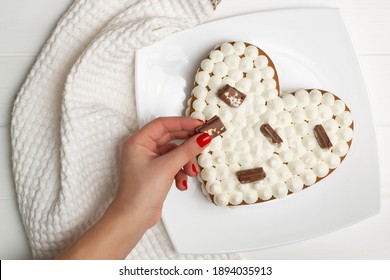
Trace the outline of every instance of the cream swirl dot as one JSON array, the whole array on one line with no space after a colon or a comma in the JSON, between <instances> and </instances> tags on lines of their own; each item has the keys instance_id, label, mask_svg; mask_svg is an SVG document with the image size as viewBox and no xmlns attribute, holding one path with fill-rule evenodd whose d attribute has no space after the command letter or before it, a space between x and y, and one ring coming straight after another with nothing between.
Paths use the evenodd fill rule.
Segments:
<instances>
[{"instance_id":1,"label":"cream swirl dot","mask_svg":"<svg viewBox=\"0 0 390 280\"><path fill-rule=\"evenodd\" d=\"M229 70L228 66L223 62L221 61L222 62L217 62L214 66L213 71L214 75L222 76L226 76Z\"/></svg>"},{"instance_id":2,"label":"cream swirl dot","mask_svg":"<svg viewBox=\"0 0 390 280\"><path fill-rule=\"evenodd\" d=\"M236 87L236 88L242 92L248 92L250 90L251 86L251 84L252 84L250 79L248 78L243 78L238 81L237 80Z\"/></svg>"},{"instance_id":3,"label":"cream swirl dot","mask_svg":"<svg viewBox=\"0 0 390 280\"><path fill-rule=\"evenodd\" d=\"M298 135L302 137L308 135L310 131L310 128L308 123L306 122L303 122L296 124L296 131Z\"/></svg>"},{"instance_id":4,"label":"cream swirl dot","mask_svg":"<svg viewBox=\"0 0 390 280\"><path fill-rule=\"evenodd\" d=\"M258 95L262 94L264 92L264 88L263 84L259 83L252 83L251 90L252 92L257 94Z\"/></svg>"},{"instance_id":5,"label":"cream swirl dot","mask_svg":"<svg viewBox=\"0 0 390 280\"><path fill-rule=\"evenodd\" d=\"M240 155L234 152L230 152L226 153L226 160L229 162L238 162L240 158Z\"/></svg>"},{"instance_id":6,"label":"cream swirl dot","mask_svg":"<svg viewBox=\"0 0 390 280\"><path fill-rule=\"evenodd\" d=\"M322 99L322 93L318 90L314 89L310 91L310 99L312 104L317 105L321 103Z\"/></svg>"},{"instance_id":7,"label":"cream swirl dot","mask_svg":"<svg viewBox=\"0 0 390 280\"><path fill-rule=\"evenodd\" d=\"M288 138L294 137L296 134L296 130L295 126L291 125L288 125L284 127L284 135Z\"/></svg>"},{"instance_id":8,"label":"cream swirl dot","mask_svg":"<svg viewBox=\"0 0 390 280\"><path fill-rule=\"evenodd\" d=\"M285 110L290 111L291 111L296 107L297 103L297 102L294 96L290 94L285 94L287 95L283 95L282 98L284 105Z\"/></svg>"},{"instance_id":9,"label":"cream swirl dot","mask_svg":"<svg viewBox=\"0 0 390 280\"><path fill-rule=\"evenodd\" d=\"M262 78L261 73L258 69L254 68L250 70L249 70L246 75L246 77L250 79L251 80L253 81L251 82L260 82L260 81Z\"/></svg>"},{"instance_id":10,"label":"cream swirl dot","mask_svg":"<svg viewBox=\"0 0 390 280\"><path fill-rule=\"evenodd\" d=\"M253 68L253 62L250 58L243 56L245 57L242 57L240 61L239 68L242 72L247 72Z\"/></svg>"},{"instance_id":11,"label":"cream swirl dot","mask_svg":"<svg viewBox=\"0 0 390 280\"><path fill-rule=\"evenodd\" d=\"M321 103L328 106L332 106L333 105L335 100L334 95L328 92L327 92L322 95L322 99Z\"/></svg>"},{"instance_id":12,"label":"cream swirl dot","mask_svg":"<svg viewBox=\"0 0 390 280\"><path fill-rule=\"evenodd\" d=\"M301 178L299 176L295 175L296 176L293 176L286 181L286 186L288 189L289 190L294 193L302 190L303 188L303 182Z\"/></svg>"},{"instance_id":13,"label":"cream swirl dot","mask_svg":"<svg viewBox=\"0 0 390 280\"><path fill-rule=\"evenodd\" d=\"M208 153L201 153L198 158L198 163L201 167L205 168L210 167L213 165L213 161L211 155Z\"/></svg>"},{"instance_id":14,"label":"cream swirl dot","mask_svg":"<svg viewBox=\"0 0 390 280\"><path fill-rule=\"evenodd\" d=\"M311 121L316 119L318 115L318 106L314 104L310 104L305 107L305 109L306 117L308 121Z\"/></svg>"},{"instance_id":15,"label":"cream swirl dot","mask_svg":"<svg viewBox=\"0 0 390 280\"><path fill-rule=\"evenodd\" d=\"M207 182L205 187L208 193L215 195L220 193L222 192L221 183L220 185L219 181L216 181L212 182Z\"/></svg>"},{"instance_id":16,"label":"cream swirl dot","mask_svg":"<svg viewBox=\"0 0 390 280\"><path fill-rule=\"evenodd\" d=\"M214 196L214 203L219 206L227 206L229 202L229 196L225 193L220 193Z\"/></svg>"},{"instance_id":17,"label":"cream swirl dot","mask_svg":"<svg viewBox=\"0 0 390 280\"><path fill-rule=\"evenodd\" d=\"M274 155L270 157L267 161L268 166L273 169L275 170L281 166L282 164L282 162L278 156Z\"/></svg>"},{"instance_id":18,"label":"cream swirl dot","mask_svg":"<svg viewBox=\"0 0 390 280\"><path fill-rule=\"evenodd\" d=\"M278 97L278 91L275 89L265 89L263 93L263 96L267 101Z\"/></svg>"},{"instance_id":19,"label":"cream swirl dot","mask_svg":"<svg viewBox=\"0 0 390 280\"><path fill-rule=\"evenodd\" d=\"M336 120L332 118L330 119L329 119L323 123L324 130L328 133L331 134L337 133L339 126Z\"/></svg>"},{"instance_id":20,"label":"cream swirl dot","mask_svg":"<svg viewBox=\"0 0 390 280\"><path fill-rule=\"evenodd\" d=\"M224 53L223 55L222 51L218 50L215 50L211 51L209 56L211 61L213 61L215 63L223 61L224 57Z\"/></svg>"},{"instance_id":21,"label":"cream swirl dot","mask_svg":"<svg viewBox=\"0 0 390 280\"><path fill-rule=\"evenodd\" d=\"M265 186L263 188L259 189L258 190L258 196L260 199L265 201L270 199L272 196L272 191L269 187Z\"/></svg>"},{"instance_id":22,"label":"cream swirl dot","mask_svg":"<svg viewBox=\"0 0 390 280\"><path fill-rule=\"evenodd\" d=\"M238 192L236 191L232 193L229 198L229 202L233 205L237 205L241 203L243 199L243 196L242 192Z\"/></svg>"},{"instance_id":23,"label":"cream swirl dot","mask_svg":"<svg viewBox=\"0 0 390 280\"><path fill-rule=\"evenodd\" d=\"M266 89L276 89L277 85L275 80L273 79L265 79L267 80L263 80L262 83Z\"/></svg>"},{"instance_id":24,"label":"cream swirl dot","mask_svg":"<svg viewBox=\"0 0 390 280\"><path fill-rule=\"evenodd\" d=\"M284 106L283 101L279 98L275 98L271 100L269 100L267 106L268 104L268 109L273 111L274 114L277 114L283 111Z\"/></svg>"},{"instance_id":25,"label":"cream swirl dot","mask_svg":"<svg viewBox=\"0 0 390 280\"><path fill-rule=\"evenodd\" d=\"M219 116L223 122L224 123L230 122L233 118L233 115L230 109L226 107L222 108L220 108L219 111Z\"/></svg>"},{"instance_id":26,"label":"cream swirl dot","mask_svg":"<svg viewBox=\"0 0 390 280\"><path fill-rule=\"evenodd\" d=\"M246 166L251 165L253 165L253 161L254 161L252 156L249 152L245 152L240 154L239 164Z\"/></svg>"},{"instance_id":27,"label":"cream swirl dot","mask_svg":"<svg viewBox=\"0 0 390 280\"><path fill-rule=\"evenodd\" d=\"M252 45L248 45L250 46L247 46L245 50L244 55L252 60L253 60L257 57L259 53L258 48Z\"/></svg>"},{"instance_id":28,"label":"cream swirl dot","mask_svg":"<svg viewBox=\"0 0 390 280\"><path fill-rule=\"evenodd\" d=\"M219 164L221 165L217 165L215 169L216 169L216 177L220 180L228 176L230 171L229 170L229 169L227 165Z\"/></svg>"},{"instance_id":29,"label":"cream swirl dot","mask_svg":"<svg viewBox=\"0 0 390 280\"><path fill-rule=\"evenodd\" d=\"M337 132L338 137L342 140L347 142L352 140L353 132L353 130L349 127L341 127Z\"/></svg>"},{"instance_id":30,"label":"cream swirl dot","mask_svg":"<svg viewBox=\"0 0 390 280\"><path fill-rule=\"evenodd\" d=\"M334 147L333 145L332 151L337 155L341 157L346 155L349 149L349 147L347 143L343 142L338 142Z\"/></svg>"},{"instance_id":31,"label":"cream swirl dot","mask_svg":"<svg viewBox=\"0 0 390 280\"><path fill-rule=\"evenodd\" d=\"M327 163L330 169L334 169L338 167L339 166L341 162L340 157L332 153L330 153L326 159L326 165Z\"/></svg>"},{"instance_id":32,"label":"cream swirl dot","mask_svg":"<svg viewBox=\"0 0 390 280\"><path fill-rule=\"evenodd\" d=\"M336 116L336 119L340 126L345 127L349 126L351 125L353 121L352 115L349 111L345 111Z\"/></svg>"},{"instance_id":33,"label":"cream swirl dot","mask_svg":"<svg viewBox=\"0 0 390 280\"><path fill-rule=\"evenodd\" d=\"M256 202L258 198L257 191L253 190L249 190L245 192L244 191L243 197L244 201L249 204L252 204Z\"/></svg>"},{"instance_id":34,"label":"cream swirl dot","mask_svg":"<svg viewBox=\"0 0 390 280\"><path fill-rule=\"evenodd\" d=\"M262 69L261 70L262 75L264 78L265 79L272 79L274 77L275 73L274 69L271 67L268 66Z\"/></svg>"},{"instance_id":35,"label":"cream swirl dot","mask_svg":"<svg viewBox=\"0 0 390 280\"><path fill-rule=\"evenodd\" d=\"M206 181L215 181L217 177L216 169L212 167L206 167L208 168L203 168L200 173L201 174L201 178Z\"/></svg>"},{"instance_id":36,"label":"cream swirl dot","mask_svg":"<svg viewBox=\"0 0 390 280\"><path fill-rule=\"evenodd\" d=\"M278 177L276 173L276 172L271 169L267 169L266 171L265 169L266 176L264 180L265 184L270 185L272 185L278 182Z\"/></svg>"},{"instance_id":37,"label":"cream swirl dot","mask_svg":"<svg viewBox=\"0 0 390 280\"><path fill-rule=\"evenodd\" d=\"M233 81L236 82L243 78L243 74L241 70L237 69L230 69L228 73L229 78Z\"/></svg>"},{"instance_id":38,"label":"cream swirl dot","mask_svg":"<svg viewBox=\"0 0 390 280\"><path fill-rule=\"evenodd\" d=\"M288 195L288 190L286 184L283 182L279 182L272 186L273 192L273 196L276 198L282 198Z\"/></svg>"},{"instance_id":39,"label":"cream swirl dot","mask_svg":"<svg viewBox=\"0 0 390 280\"><path fill-rule=\"evenodd\" d=\"M291 115L289 112L285 111L281 111L278 115L277 117L278 119L278 123L283 127L290 125L291 125L292 120Z\"/></svg>"},{"instance_id":40,"label":"cream swirl dot","mask_svg":"<svg viewBox=\"0 0 390 280\"><path fill-rule=\"evenodd\" d=\"M222 80L221 76L217 75L213 75L215 76L210 77L208 84L208 87L212 90L216 90L220 89L222 84Z\"/></svg>"},{"instance_id":41,"label":"cream swirl dot","mask_svg":"<svg viewBox=\"0 0 390 280\"><path fill-rule=\"evenodd\" d=\"M218 115L219 108L217 106L213 106L209 105L212 103L209 101L208 100L209 106L206 107L203 111L203 113L206 119L211 119L213 116Z\"/></svg>"},{"instance_id":42,"label":"cream swirl dot","mask_svg":"<svg viewBox=\"0 0 390 280\"><path fill-rule=\"evenodd\" d=\"M289 178L293 176L286 164L282 164L277 170L276 172L278 176L281 181L286 182Z\"/></svg>"},{"instance_id":43,"label":"cream swirl dot","mask_svg":"<svg viewBox=\"0 0 390 280\"><path fill-rule=\"evenodd\" d=\"M243 141L237 142L235 150L240 153L248 153L250 151L250 147L247 141L245 140L241 140Z\"/></svg>"},{"instance_id":44,"label":"cream swirl dot","mask_svg":"<svg viewBox=\"0 0 390 280\"><path fill-rule=\"evenodd\" d=\"M322 104L318 106L318 117L323 121L327 120L332 118L333 115L332 110L327 106Z\"/></svg>"},{"instance_id":45,"label":"cream swirl dot","mask_svg":"<svg viewBox=\"0 0 390 280\"><path fill-rule=\"evenodd\" d=\"M229 69L238 69L239 67L240 61L240 57L238 55L234 54L227 56L224 59L225 64L227 65Z\"/></svg>"},{"instance_id":46,"label":"cream swirl dot","mask_svg":"<svg viewBox=\"0 0 390 280\"><path fill-rule=\"evenodd\" d=\"M315 137L311 135L306 135L308 136L304 136L302 140L303 145L307 148L305 149L312 150L318 146L318 145L317 141Z\"/></svg>"},{"instance_id":47,"label":"cream swirl dot","mask_svg":"<svg viewBox=\"0 0 390 280\"><path fill-rule=\"evenodd\" d=\"M300 123L304 121L305 119L305 112L303 108L301 107L295 107L293 110L292 108L291 115L293 123Z\"/></svg>"},{"instance_id":48,"label":"cream swirl dot","mask_svg":"<svg viewBox=\"0 0 390 280\"><path fill-rule=\"evenodd\" d=\"M321 178L325 176L329 173L329 167L322 161L318 161L314 167L313 166L313 171L317 177Z\"/></svg>"},{"instance_id":49,"label":"cream swirl dot","mask_svg":"<svg viewBox=\"0 0 390 280\"><path fill-rule=\"evenodd\" d=\"M279 152L280 157L283 162L288 162L292 160L294 156L293 152L289 149L286 149Z\"/></svg>"},{"instance_id":50,"label":"cream swirl dot","mask_svg":"<svg viewBox=\"0 0 390 280\"><path fill-rule=\"evenodd\" d=\"M201 63L201 69L204 71L208 73L211 73L213 70L214 66L214 62L209 59L204 59Z\"/></svg>"},{"instance_id":51,"label":"cream swirl dot","mask_svg":"<svg viewBox=\"0 0 390 280\"><path fill-rule=\"evenodd\" d=\"M310 102L310 99L309 94L306 90L302 89L300 90L299 90L295 93L295 97L299 106L303 107L307 106Z\"/></svg>"},{"instance_id":52,"label":"cream swirl dot","mask_svg":"<svg viewBox=\"0 0 390 280\"><path fill-rule=\"evenodd\" d=\"M242 135L244 139L248 139L247 140L252 138L255 137L255 134L252 127L245 127L242 131Z\"/></svg>"},{"instance_id":53,"label":"cream swirl dot","mask_svg":"<svg viewBox=\"0 0 390 280\"><path fill-rule=\"evenodd\" d=\"M312 152L308 151L301 157L302 162L304 163L306 168L310 168L315 167L313 166L317 163L317 159L316 157Z\"/></svg>"},{"instance_id":54,"label":"cream swirl dot","mask_svg":"<svg viewBox=\"0 0 390 280\"><path fill-rule=\"evenodd\" d=\"M333 114L337 116L338 115L345 111L346 107L344 103L340 100L335 100L334 105L333 103L332 110Z\"/></svg>"},{"instance_id":55,"label":"cream swirl dot","mask_svg":"<svg viewBox=\"0 0 390 280\"><path fill-rule=\"evenodd\" d=\"M206 102L201 99L196 99L192 104L193 109L196 111L202 112L205 108L207 106Z\"/></svg>"},{"instance_id":56,"label":"cream swirl dot","mask_svg":"<svg viewBox=\"0 0 390 280\"><path fill-rule=\"evenodd\" d=\"M204 117L203 113L202 113L195 111L191 113L190 116L190 117L204 121L205 121L205 117Z\"/></svg>"},{"instance_id":57,"label":"cream swirl dot","mask_svg":"<svg viewBox=\"0 0 390 280\"><path fill-rule=\"evenodd\" d=\"M238 42L240 41L236 42L233 45L235 53L237 53L239 55L243 55L245 51L246 47L244 42Z\"/></svg>"},{"instance_id":58,"label":"cream swirl dot","mask_svg":"<svg viewBox=\"0 0 390 280\"><path fill-rule=\"evenodd\" d=\"M255 57L254 63L256 67L257 68L262 69L266 67L267 67L269 62L267 57L263 55L261 55L256 58Z\"/></svg>"},{"instance_id":59,"label":"cream swirl dot","mask_svg":"<svg viewBox=\"0 0 390 280\"><path fill-rule=\"evenodd\" d=\"M210 76L207 72L203 71L200 71L196 74L195 79L196 83L199 85L206 87L208 84L208 83Z\"/></svg>"},{"instance_id":60,"label":"cream swirl dot","mask_svg":"<svg viewBox=\"0 0 390 280\"><path fill-rule=\"evenodd\" d=\"M317 177L315 173L314 173L312 169L305 169L300 176L302 179L303 183L307 186L313 185L316 181Z\"/></svg>"},{"instance_id":61,"label":"cream swirl dot","mask_svg":"<svg viewBox=\"0 0 390 280\"><path fill-rule=\"evenodd\" d=\"M227 42L226 42L222 44L221 45L220 49L223 54L225 57L234 53L235 50L234 49L233 45Z\"/></svg>"},{"instance_id":62,"label":"cream swirl dot","mask_svg":"<svg viewBox=\"0 0 390 280\"><path fill-rule=\"evenodd\" d=\"M303 162L299 159L294 159L291 161L287 163L289 164L287 164L290 170L293 174L300 174L305 168L305 166Z\"/></svg>"}]
</instances>

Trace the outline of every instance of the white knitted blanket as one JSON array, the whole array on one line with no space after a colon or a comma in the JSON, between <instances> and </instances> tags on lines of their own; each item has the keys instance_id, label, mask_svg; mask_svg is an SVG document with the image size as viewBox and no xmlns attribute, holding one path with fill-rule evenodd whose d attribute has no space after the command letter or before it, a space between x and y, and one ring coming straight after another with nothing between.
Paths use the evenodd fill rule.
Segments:
<instances>
[{"instance_id":1,"label":"white knitted blanket","mask_svg":"<svg viewBox=\"0 0 390 280\"><path fill-rule=\"evenodd\" d=\"M121 141L137 129L134 87L134 57L136 49L146 46L172 33L195 25L205 20L213 11L216 0L75 0L59 22L40 54L16 99L13 112L11 133L12 143L13 167L19 206L34 258L52 258L66 248L101 216L115 194L118 181L118 154ZM148 231L128 258L137 259L221 259L239 258L236 254L203 255L180 255L174 251L161 221Z\"/></svg>"}]
</instances>

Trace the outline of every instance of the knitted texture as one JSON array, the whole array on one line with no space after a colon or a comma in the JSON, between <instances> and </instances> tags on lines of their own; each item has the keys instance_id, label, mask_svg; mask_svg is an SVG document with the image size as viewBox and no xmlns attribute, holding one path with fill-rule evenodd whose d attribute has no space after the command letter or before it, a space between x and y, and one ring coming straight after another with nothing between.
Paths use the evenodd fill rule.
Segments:
<instances>
[{"instance_id":1,"label":"knitted texture","mask_svg":"<svg viewBox=\"0 0 390 280\"><path fill-rule=\"evenodd\" d=\"M42 50L15 101L11 128L13 167L19 206L25 228L34 257L38 259L55 257L59 254L101 217L117 191L119 149L123 140L137 130L134 85L134 57L137 49L151 44L172 33L188 28L205 20L213 11L212 0L118 0L114 1L98 0L76 0L62 18ZM173 249L164 227L161 222L146 232L144 236L127 258L134 259L224 259L239 258L234 254L200 255L179 255Z\"/></svg>"}]
</instances>

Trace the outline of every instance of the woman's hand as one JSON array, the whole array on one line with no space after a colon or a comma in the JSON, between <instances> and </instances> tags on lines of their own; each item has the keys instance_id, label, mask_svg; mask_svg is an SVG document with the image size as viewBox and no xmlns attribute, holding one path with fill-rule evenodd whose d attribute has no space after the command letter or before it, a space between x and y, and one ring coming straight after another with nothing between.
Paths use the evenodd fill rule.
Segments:
<instances>
[{"instance_id":1,"label":"woman's hand","mask_svg":"<svg viewBox=\"0 0 390 280\"><path fill-rule=\"evenodd\" d=\"M174 180L178 189L183 191L187 189L187 176L196 176L198 172L193 160L206 146L212 139L207 133L195 135L195 128L201 125L202 121L187 117L168 117L166 118L159 118L149 123L140 130L125 141L122 147L121 159L120 182L118 193L113 203L117 207L125 211L129 208L139 207L139 210L143 212L149 227L157 223L160 218L164 200ZM171 142L178 139L185 139L186 141L179 146Z\"/></svg>"},{"instance_id":2,"label":"woman's hand","mask_svg":"<svg viewBox=\"0 0 390 280\"><path fill-rule=\"evenodd\" d=\"M187 176L195 176L197 172L193 159L211 142L211 137L206 133L195 135L194 129L203 123L202 121L187 117L170 117L168 118L159 118L151 122L124 142L122 146L120 168L120 185L116 196L102 217L70 247L57 258L62 259L124 259L137 244L147 229L160 221L163 203L174 180L178 189L187 190ZM185 140L180 146L170 142L177 139Z\"/></svg>"}]
</instances>

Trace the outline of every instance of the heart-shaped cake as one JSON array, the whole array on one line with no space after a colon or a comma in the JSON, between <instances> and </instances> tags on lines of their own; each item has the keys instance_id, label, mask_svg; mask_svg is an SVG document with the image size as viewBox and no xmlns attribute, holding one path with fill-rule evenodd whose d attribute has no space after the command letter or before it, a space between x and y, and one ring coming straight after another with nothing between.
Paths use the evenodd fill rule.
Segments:
<instances>
[{"instance_id":1,"label":"heart-shaped cake","mask_svg":"<svg viewBox=\"0 0 390 280\"><path fill-rule=\"evenodd\" d=\"M280 88L276 69L270 57L260 48L244 42L226 42L213 49L197 71L191 97L188 101L187 115L207 122L197 130L207 132L213 137L213 141L197 158L200 171L198 176L204 193L218 206L251 204L270 200L274 198L282 198L289 194L297 192L320 181L334 171L340 164L347 154L351 145L353 133L353 119L349 109L342 100L333 94L323 90L312 89L308 90L301 89L293 93L280 94Z\"/></svg>"}]
</instances>

